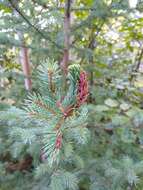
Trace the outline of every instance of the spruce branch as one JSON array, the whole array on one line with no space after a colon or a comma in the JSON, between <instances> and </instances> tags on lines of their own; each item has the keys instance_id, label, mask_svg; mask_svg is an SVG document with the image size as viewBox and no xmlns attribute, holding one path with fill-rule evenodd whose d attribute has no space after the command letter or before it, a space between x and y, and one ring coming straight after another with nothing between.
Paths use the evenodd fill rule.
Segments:
<instances>
[{"instance_id":1,"label":"spruce branch","mask_svg":"<svg viewBox=\"0 0 143 190\"><path fill-rule=\"evenodd\" d=\"M31 23L29 20L19 8L14 4L13 0L8 0L13 9L24 19L26 23L38 33L42 36L41 37L49 41L57 48L58 48L59 51L61 51L62 47L54 41L49 37L42 32L41 31L41 30Z\"/></svg>"},{"instance_id":2,"label":"spruce branch","mask_svg":"<svg viewBox=\"0 0 143 190\"><path fill-rule=\"evenodd\" d=\"M65 142L79 144L83 145L88 142L89 137L89 133L86 127L87 111L85 104L88 96L88 87L87 76L85 72L81 68L79 65L71 65L68 69L67 80L69 85L66 89L62 87L62 71L54 61L47 60L47 63L43 65L39 68L40 89L39 94L35 93L31 93L25 101L23 108L24 110L20 112L15 109L16 114L17 114L15 119L15 114L10 111L8 117L11 115L14 119L10 122L16 127L12 127L9 132L11 137L13 137L13 139L17 138L18 141L28 145L29 144L37 143L40 144L41 148L40 152L42 160L46 160L51 168L54 164L59 165L64 155ZM51 83L54 88L54 92L51 88ZM59 88L63 89L59 92ZM50 77L52 72L52 78ZM41 90L44 89L44 91Z\"/></svg>"}]
</instances>

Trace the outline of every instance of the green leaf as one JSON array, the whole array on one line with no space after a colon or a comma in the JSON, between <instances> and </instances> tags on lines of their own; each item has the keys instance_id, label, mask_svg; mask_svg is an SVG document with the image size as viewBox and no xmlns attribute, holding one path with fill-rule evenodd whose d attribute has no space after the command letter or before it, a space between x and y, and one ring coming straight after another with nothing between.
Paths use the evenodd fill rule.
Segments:
<instances>
[{"instance_id":1,"label":"green leaf","mask_svg":"<svg viewBox=\"0 0 143 190\"><path fill-rule=\"evenodd\" d=\"M120 109L124 111L126 111L130 109L131 107L131 105L126 103L122 103L120 106Z\"/></svg>"},{"instance_id":2,"label":"green leaf","mask_svg":"<svg viewBox=\"0 0 143 190\"><path fill-rule=\"evenodd\" d=\"M109 110L109 109L110 108L105 105L98 105L96 106L95 107L95 111L98 112L104 112L105 110L105 112Z\"/></svg>"},{"instance_id":3,"label":"green leaf","mask_svg":"<svg viewBox=\"0 0 143 190\"><path fill-rule=\"evenodd\" d=\"M13 10L9 7L1 3L0 4L0 10L2 10L6 13L11 13L12 11Z\"/></svg>"},{"instance_id":4,"label":"green leaf","mask_svg":"<svg viewBox=\"0 0 143 190\"><path fill-rule=\"evenodd\" d=\"M114 115L116 116L112 117L112 124L115 126L122 126L130 124L130 121L128 117L119 115Z\"/></svg>"},{"instance_id":5,"label":"green leaf","mask_svg":"<svg viewBox=\"0 0 143 190\"><path fill-rule=\"evenodd\" d=\"M133 118L133 122L135 126L136 127L140 127L143 123L143 112L137 112Z\"/></svg>"},{"instance_id":6,"label":"green leaf","mask_svg":"<svg viewBox=\"0 0 143 190\"><path fill-rule=\"evenodd\" d=\"M104 103L108 106L110 107L114 107L112 108L117 107L118 107L118 102L116 100L108 98L109 99L106 99Z\"/></svg>"},{"instance_id":7,"label":"green leaf","mask_svg":"<svg viewBox=\"0 0 143 190\"><path fill-rule=\"evenodd\" d=\"M136 138L136 136L130 129L126 128L122 128L120 132L121 132L121 140L126 143L131 143L135 142Z\"/></svg>"}]
</instances>

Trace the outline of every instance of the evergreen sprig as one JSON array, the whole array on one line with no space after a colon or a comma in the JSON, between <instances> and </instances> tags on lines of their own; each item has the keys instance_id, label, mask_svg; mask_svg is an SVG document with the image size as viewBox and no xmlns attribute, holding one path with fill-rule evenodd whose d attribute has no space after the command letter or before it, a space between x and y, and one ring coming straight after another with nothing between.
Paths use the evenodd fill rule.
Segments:
<instances>
[{"instance_id":1,"label":"evergreen sprig","mask_svg":"<svg viewBox=\"0 0 143 190\"><path fill-rule=\"evenodd\" d=\"M73 65L69 67L69 71L67 75L67 89L64 88L63 81L62 72L57 63L53 61L47 60L47 63L43 64L39 69L39 85L40 83L39 93L31 93L28 97L23 107L24 109L20 113L16 107L16 115L14 109L7 111L7 119L10 115L12 121L15 126L10 129L10 133L13 138L16 138L21 141L21 143L29 144L36 143L41 145L41 150L39 150L43 161L47 160L48 165L52 167L55 163L59 165L61 158L63 158L66 147L66 144L69 145L70 141L76 144L83 144L87 143L89 136L89 132L87 128L86 129L87 110L86 106L85 106L88 95L88 87L87 76L85 72L81 69L79 65Z\"/></svg>"}]
</instances>

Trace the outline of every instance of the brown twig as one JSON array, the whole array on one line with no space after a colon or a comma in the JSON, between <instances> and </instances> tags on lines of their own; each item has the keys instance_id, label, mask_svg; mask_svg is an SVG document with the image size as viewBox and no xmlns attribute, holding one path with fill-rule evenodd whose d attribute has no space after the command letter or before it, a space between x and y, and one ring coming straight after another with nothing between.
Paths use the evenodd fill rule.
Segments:
<instances>
[{"instance_id":1,"label":"brown twig","mask_svg":"<svg viewBox=\"0 0 143 190\"><path fill-rule=\"evenodd\" d=\"M135 71L136 73L139 69L141 64L141 62L143 55L143 48L142 48L139 55L137 62L136 69L135 67Z\"/></svg>"},{"instance_id":2,"label":"brown twig","mask_svg":"<svg viewBox=\"0 0 143 190\"><path fill-rule=\"evenodd\" d=\"M61 67L63 70L65 75L67 74L67 70L69 61L69 57L70 41L70 21L71 23L70 19L71 9L70 11L71 7L71 4L72 0L67 0L66 4L65 5L65 11L64 26L64 48L63 59L61 63Z\"/></svg>"}]
</instances>

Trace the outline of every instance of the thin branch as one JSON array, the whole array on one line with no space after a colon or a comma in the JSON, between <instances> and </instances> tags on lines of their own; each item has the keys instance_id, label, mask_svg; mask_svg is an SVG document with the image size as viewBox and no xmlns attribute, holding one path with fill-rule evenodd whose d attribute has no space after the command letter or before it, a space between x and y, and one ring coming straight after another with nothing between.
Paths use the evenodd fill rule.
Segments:
<instances>
[{"instance_id":1,"label":"thin branch","mask_svg":"<svg viewBox=\"0 0 143 190\"><path fill-rule=\"evenodd\" d=\"M99 27L97 29L96 33L94 37L94 41L95 41L101 31L103 26L105 22L104 20ZM84 51L82 52L86 51L83 49L86 47L80 48L79 48L74 45L76 40L73 42L72 43L70 46L72 48L73 48L78 51ZM94 30L96 26L95 26L91 29ZM90 48L88 44L87 43L88 47L85 48ZM81 64L82 62L84 58L81 60ZM96 48L95 46L94 48Z\"/></svg>"},{"instance_id":2,"label":"thin branch","mask_svg":"<svg viewBox=\"0 0 143 190\"><path fill-rule=\"evenodd\" d=\"M46 52L50 50L47 48L41 48L43 47L39 48L41 47L37 48L36 47L29 45L27 45L15 42L11 42L9 38L7 41L8 42L3 42L2 40L1 43L0 41L1 45L13 46L19 48L27 48L31 49L35 51L39 51L37 52L42 51L46 51Z\"/></svg>"},{"instance_id":3,"label":"thin branch","mask_svg":"<svg viewBox=\"0 0 143 190\"><path fill-rule=\"evenodd\" d=\"M143 56L143 48L142 48L138 58L137 63L135 70L136 73L140 67L142 58Z\"/></svg>"},{"instance_id":4,"label":"thin branch","mask_svg":"<svg viewBox=\"0 0 143 190\"><path fill-rule=\"evenodd\" d=\"M19 7L18 9L15 4L14 4L12 0L8 0L14 10L17 11L18 14L25 20L27 24L31 27L45 39L49 41L59 49L60 52L62 47L56 43L54 42L56 41L54 41L50 38L41 32L36 26L31 23L28 19L21 11L20 9L19 11Z\"/></svg>"}]
</instances>

